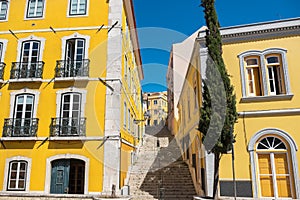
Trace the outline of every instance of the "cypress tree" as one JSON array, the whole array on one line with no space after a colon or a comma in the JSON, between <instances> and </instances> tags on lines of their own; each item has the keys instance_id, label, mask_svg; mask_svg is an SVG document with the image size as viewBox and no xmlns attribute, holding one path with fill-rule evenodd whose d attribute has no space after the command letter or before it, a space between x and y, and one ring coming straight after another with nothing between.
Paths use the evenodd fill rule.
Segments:
<instances>
[{"instance_id":1,"label":"cypress tree","mask_svg":"<svg viewBox=\"0 0 300 200\"><path fill-rule=\"evenodd\" d=\"M199 130L202 134L203 143L205 147L209 152L214 153L215 158L214 161L214 179L213 196L215 199L219 180L219 165L222 154L225 154L232 149L232 146L235 141L233 133L234 127L234 122L235 124L237 119L236 104L236 97L234 93L234 89L230 81L230 77L226 69L222 56L222 43L219 28L220 27L215 8L215 0L201 0L201 5L204 9L206 23L207 27L206 36L206 45L208 49L208 58L206 62L205 78L203 80L203 93L202 91L203 103L200 112Z\"/></svg>"}]
</instances>

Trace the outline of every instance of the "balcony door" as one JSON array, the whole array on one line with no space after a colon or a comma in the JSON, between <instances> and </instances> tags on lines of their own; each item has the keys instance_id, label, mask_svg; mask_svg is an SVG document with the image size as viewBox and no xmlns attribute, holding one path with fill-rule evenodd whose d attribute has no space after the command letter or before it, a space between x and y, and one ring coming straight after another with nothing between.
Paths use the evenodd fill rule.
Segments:
<instances>
[{"instance_id":1,"label":"balcony door","mask_svg":"<svg viewBox=\"0 0 300 200\"><path fill-rule=\"evenodd\" d=\"M80 126L81 106L81 94L77 93L67 93L62 95L61 114L60 113L61 121L61 126L62 134L65 135L79 135L80 133Z\"/></svg>"},{"instance_id":2,"label":"balcony door","mask_svg":"<svg viewBox=\"0 0 300 200\"><path fill-rule=\"evenodd\" d=\"M66 70L65 75L68 77L74 77L79 75L80 76L82 72L84 66L85 44L85 40L80 38L76 39L73 38L66 41L65 63Z\"/></svg>"},{"instance_id":3,"label":"balcony door","mask_svg":"<svg viewBox=\"0 0 300 200\"><path fill-rule=\"evenodd\" d=\"M38 64L40 51L40 42L38 41L27 41L22 43L22 48L20 60L20 72L19 77L22 78L35 78L36 76L35 77L38 68Z\"/></svg>"},{"instance_id":4,"label":"balcony door","mask_svg":"<svg viewBox=\"0 0 300 200\"><path fill-rule=\"evenodd\" d=\"M14 125L13 134L15 136L30 136L31 131L30 131L32 124L33 113L34 103L34 95L27 94L17 95L16 98L14 112L14 120L13 127Z\"/></svg>"}]
</instances>

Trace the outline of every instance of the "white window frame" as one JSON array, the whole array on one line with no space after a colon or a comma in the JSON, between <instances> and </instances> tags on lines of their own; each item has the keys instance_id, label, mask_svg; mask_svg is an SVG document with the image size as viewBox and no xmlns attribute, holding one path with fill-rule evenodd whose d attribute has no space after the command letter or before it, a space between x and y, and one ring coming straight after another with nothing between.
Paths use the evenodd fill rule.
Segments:
<instances>
[{"instance_id":1,"label":"white window frame","mask_svg":"<svg viewBox=\"0 0 300 200\"><path fill-rule=\"evenodd\" d=\"M281 82L283 81L281 75L282 77L282 62L280 58L280 55L279 57L277 53L276 55L269 55L265 56L267 71L269 70L269 67L272 67L273 84L274 89L273 93L271 90L270 79L269 72L267 73L268 81L269 91L270 95L277 95L276 92L277 94L276 88L275 79L279 79L279 84L280 90L283 90L283 85L285 85ZM268 63L267 59L271 57L277 57L277 58L279 62L277 63ZM279 66L280 74L280 77L275 77L274 68L274 66L278 66L276 69L277 71ZM282 93L284 91L279 91L279 93ZM277 74L278 76L278 71Z\"/></svg>"},{"instance_id":2,"label":"white window frame","mask_svg":"<svg viewBox=\"0 0 300 200\"><path fill-rule=\"evenodd\" d=\"M43 0L43 5L42 16L28 16L29 12L28 14L29 8L29 2L32 0L27 0L26 5L25 11L24 14L24 19L27 20L42 19L46 18L45 17L46 1L47 0ZM36 13L36 10L35 11Z\"/></svg>"},{"instance_id":3,"label":"white window frame","mask_svg":"<svg viewBox=\"0 0 300 200\"><path fill-rule=\"evenodd\" d=\"M67 36L62 37L61 42L62 40L61 53L61 60L65 60L66 47L67 40L71 39L75 39L80 38L85 39L85 44L84 59L88 59L89 51L90 40L90 36L86 35L82 35L76 32L74 34Z\"/></svg>"},{"instance_id":4,"label":"white window frame","mask_svg":"<svg viewBox=\"0 0 300 200\"><path fill-rule=\"evenodd\" d=\"M17 192L15 191L22 192L28 192L30 187L30 178L32 162L32 159L27 157L21 156L15 156L13 157L7 158L5 162L4 178L3 187L3 191L10 192ZM10 167L10 163L13 161L26 161L27 163L26 179L25 190L8 190L9 173Z\"/></svg>"},{"instance_id":5,"label":"white window frame","mask_svg":"<svg viewBox=\"0 0 300 200\"><path fill-rule=\"evenodd\" d=\"M8 21L9 12L10 8L10 0L7 0L7 6L8 4L7 8L6 15L5 19L0 19L0 22L3 22ZM2 4L1 0L0 3L0 9L2 5Z\"/></svg>"},{"instance_id":6,"label":"white window frame","mask_svg":"<svg viewBox=\"0 0 300 200\"><path fill-rule=\"evenodd\" d=\"M32 40L38 41L40 42L39 53L40 51L39 55L39 59L37 60L42 61L43 59L43 54L45 46L45 38L37 37L33 35L30 36L26 38L23 38L18 40L17 57L17 61L18 63L21 59L22 53L22 46L24 42L29 41L34 41Z\"/></svg>"},{"instance_id":7,"label":"white window frame","mask_svg":"<svg viewBox=\"0 0 300 200\"><path fill-rule=\"evenodd\" d=\"M32 118L37 118L37 111L38 107L39 99L40 92L35 90L31 90L26 88L23 89L15 92L10 93L10 118L13 118L14 114L15 103L16 97L17 95L28 94L34 95L34 101L33 114Z\"/></svg>"},{"instance_id":8,"label":"white window frame","mask_svg":"<svg viewBox=\"0 0 300 200\"><path fill-rule=\"evenodd\" d=\"M257 63L256 65L247 65L246 63L246 65L244 69L246 76L246 81L245 79L246 83L247 91L248 96L257 96L256 93L256 81L255 77L256 78L254 74L254 68L257 68L259 73L258 75L260 76L261 70L261 65L259 63L259 58L257 57L247 57L246 59L245 57L245 62L247 63L247 60L254 59L258 62ZM251 82L252 80L253 93L250 92L248 76L248 70L250 70L252 79ZM262 86L262 81L259 82L260 86L261 88Z\"/></svg>"},{"instance_id":9,"label":"white window frame","mask_svg":"<svg viewBox=\"0 0 300 200\"><path fill-rule=\"evenodd\" d=\"M91 0L86 0L86 10L85 14L71 14L71 4L73 0L69 0L68 3L67 13L67 17L81 17L88 16L89 14L89 1Z\"/></svg>"},{"instance_id":10,"label":"white window frame","mask_svg":"<svg viewBox=\"0 0 300 200\"><path fill-rule=\"evenodd\" d=\"M58 118L60 117L62 102L62 95L66 93L80 93L81 95L81 108L80 117L83 118L85 114L85 110L86 100L87 91L85 90L72 87L67 89L57 91L56 94L56 117Z\"/></svg>"},{"instance_id":11,"label":"white window frame","mask_svg":"<svg viewBox=\"0 0 300 200\"><path fill-rule=\"evenodd\" d=\"M260 64L262 76L261 85L262 83L262 90L263 96L279 96L277 95L271 95L269 91L268 84L267 73L267 69L266 65L265 60L268 55L275 54L280 55L282 63L282 68L283 78L285 90L285 94L280 94L283 95L292 95L291 91L289 74L288 71L287 57L286 56L287 51L286 49L278 48L270 48L262 51L252 50L244 52L238 55L239 60L240 64L240 68L242 87L241 86L242 92L242 96L243 98L252 97L247 94L247 80L245 70L245 59L248 57L259 57L260 59ZM256 96L259 97L261 96Z\"/></svg>"},{"instance_id":12,"label":"white window frame","mask_svg":"<svg viewBox=\"0 0 300 200\"><path fill-rule=\"evenodd\" d=\"M5 54L7 46L8 40L4 39L0 39L0 43L2 43L2 51L0 51L0 62L4 62L5 58Z\"/></svg>"},{"instance_id":13,"label":"white window frame","mask_svg":"<svg viewBox=\"0 0 300 200\"><path fill-rule=\"evenodd\" d=\"M51 166L52 168L51 162L55 160L64 159L77 159L82 161L85 162L85 172L84 193L85 195L88 194L89 178L90 161L89 158L86 157L81 155L73 154L60 154L47 158L46 161L46 165L45 178L45 182L44 193L46 194L50 194L51 178Z\"/></svg>"}]
</instances>

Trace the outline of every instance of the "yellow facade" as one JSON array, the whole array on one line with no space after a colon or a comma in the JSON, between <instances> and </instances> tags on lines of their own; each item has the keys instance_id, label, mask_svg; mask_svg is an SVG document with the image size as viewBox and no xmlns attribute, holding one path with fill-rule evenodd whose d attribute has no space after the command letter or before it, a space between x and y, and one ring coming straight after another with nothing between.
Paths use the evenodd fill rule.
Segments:
<instances>
[{"instance_id":1,"label":"yellow facade","mask_svg":"<svg viewBox=\"0 0 300 200\"><path fill-rule=\"evenodd\" d=\"M0 19L0 77L1 75L1 66L5 66L0 82L0 122L3 126L0 149L1 160L0 165L0 180L3 184L2 193L22 192L26 193L57 194L79 194L90 195L110 192L112 184L116 185L117 192L122 188L132 159L130 152L134 152L143 134L142 123L133 125L133 120L142 116L141 93L140 81L143 77L134 20L133 6L131 1L84 0L80 1L66 0L45 1L23 0L11 0L6 3L7 12L5 17ZM105 153L107 149L114 152L118 151L117 162L118 166L110 176L111 180L105 179L105 171L109 165L105 163L109 152ZM117 50L119 56L115 59L117 64L110 62L111 56L116 50L111 48L114 44L110 37L116 38L120 43ZM124 102L132 114L128 119L132 129L124 128ZM116 66L120 71L113 74L106 68ZM113 148L106 146L113 140L119 144ZM115 19L109 15L113 12L119 12L119 18ZM59 186L53 186L55 178L63 183ZM127 60L129 64L125 64L125 55ZM113 108L119 112L112 113ZM131 80L125 80L129 75ZM110 104L115 105L111 109Z\"/></svg>"},{"instance_id":2,"label":"yellow facade","mask_svg":"<svg viewBox=\"0 0 300 200\"><path fill-rule=\"evenodd\" d=\"M281 199L279 198L300 199L299 170L298 161L300 157L298 150L300 138L298 133L300 130L298 124L300 118L299 101L299 89L298 78L299 70L296 63L300 63L298 47L300 43L299 28L300 18L225 28L221 29L224 61L230 75L236 96L239 117L234 129L236 140L234 147L235 179L236 177L237 197L249 197L257 199L266 198ZM219 196L234 196L234 188L232 165L232 151L222 156L220 166ZM201 182L203 191L206 196L212 196L213 180L212 172L214 168L213 161L213 154L202 150L203 164L197 164L195 168L204 170L204 178ZM205 45L205 31L200 31L194 46L194 52L190 62L192 63L199 58L198 68L200 72L199 79L205 79L205 68L207 56L207 49ZM182 130L189 128L189 123L181 121L187 116L183 113L188 112L186 97L186 90L184 86L180 92L182 101L178 103L179 116L173 129L179 134L192 138L194 131ZM195 152L195 141L191 141L188 147L188 153ZM188 75L192 68L189 64L186 77L185 84L191 82ZM192 158L189 158L190 169L193 169ZM186 149L183 149L183 157L186 158ZM202 84L198 84L199 92ZM196 173L191 170L191 174Z\"/></svg>"},{"instance_id":3,"label":"yellow facade","mask_svg":"<svg viewBox=\"0 0 300 200\"><path fill-rule=\"evenodd\" d=\"M144 93L143 95L144 103L148 104L146 105L145 105L147 112L150 117L151 118L148 118L146 125L151 126L155 126L160 124L161 123L165 123L167 116L168 111L167 92L155 92L151 93Z\"/></svg>"}]
</instances>

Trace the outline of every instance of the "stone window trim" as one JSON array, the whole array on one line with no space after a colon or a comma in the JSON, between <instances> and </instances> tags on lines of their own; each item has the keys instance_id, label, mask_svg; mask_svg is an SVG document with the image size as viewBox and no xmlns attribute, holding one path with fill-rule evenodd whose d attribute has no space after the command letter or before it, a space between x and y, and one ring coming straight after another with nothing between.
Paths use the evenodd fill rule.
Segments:
<instances>
[{"instance_id":1,"label":"stone window trim","mask_svg":"<svg viewBox=\"0 0 300 200\"><path fill-rule=\"evenodd\" d=\"M24 19L27 20L43 19L45 18L46 2L46 0L43 0L43 2L42 15L40 16L29 16L29 5L31 0L27 0L24 14Z\"/></svg>"},{"instance_id":2,"label":"stone window trim","mask_svg":"<svg viewBox=\"0 0 300 200\"><path fill-rule=\"evenodd\" d=\"M34 103L33 114L33 118L37 118L37 111L38 107L39 99L40 92L35 90L32 90L25 88L18 91L10 93L10 113L9 117L12 118L13 118L14 114L14 110L15 104L16 96L23 94L29 94L34 95Z\"/></svg>"},{"instance_id":3,"label":"stone window trim","mask_svg":"<svg viewBox=\"0 0 300 200\"><path fill-rule=\"evenodd\" d=\"M8 21L9 12L10 8L10 0L4 1L2 0L2 2L6 2L7 4L6 17L4 19L0 19L0 22L4 22ZM1 5L2 7L2 4Z\"/></svg>"},{"instance_id":4,"label":"stone window trim","mask_svg":"<svg viewBox=\"0 0 300 200\"><path fill-rule=\"evenodd\" d=\"M9 174L10 163L13 161L26 161L27 163L26 177L26 181L25 190L21 191L17 191L20 192L28 192L30 187L30 177L31 171L32 159L27 157L21 156L16 156L8 158L7 158L5 162L4 178L3 187L3 191L8 192L17 192L15 191L8 190L8 186Z\"/></svg>"},{"instance_id":5,"label":"stone window trim","mask_svg":"<svg viewBox=\"0 0 300 200\"><path fill-rule=\"evenodd\" d=\"M22 54L22 46L24 42L32 41L36 41L40 42L39 51L39 59L37 60L42 61L43 59L43 55L45 44L45 38L37 37L33 35L30 36L26 38L22 38L18 40L17 57L17 62L19 62L21 58Z\"/></svg>"},{"instance_id":6,"label":"stone window trim","mask_svg":"<svg viewBox=\"0 0 300 200\"><path fill-rule=\"evenodd\" d=\"M85 13L83 14L78 13L72 14L71 13L71 4L73 0L68 0L67 16L68 17L72 17L70 18L75 17L81 17L88 16L89 14L89 5L90 1L89 3L90 0L85 0L85 5L86 3L85 8Z\"/></svg>"},{"instance_id":7,"label":"stone window trim","mask_svg":"<svg viewBox=\"0 0 300 200\"><path fill-rule=\"evenodd\" d=\"M90 42L90 36L86 35L82 35L76 32L71 35L62 37L61 39L62 43L61 50L61 60L65 60L66 46L67 40L72 39L76 39L78 38L83 39L85 40L85 44L84 59L88 59L89 46Z\"/></svg>"},{"instance_id":8,"label":"stone window trim","mask_svg":"<svg viewBox=\"0 0 300 200\"><path fill-rule=\"evenodd\" d=\"M2 44L2 49L0 49L0 62L4 62L5 58L5 54L7 47L8 40L4 39L0 39L0 43Z\"/></svg>"},{"instance_id":9,"label":"stone window trim","mask_svg":"<svg viewBox=\"0 0 300 200\"><path fill-rule=\"evenodd\" d=\"M85 162L85 171L84 190L84 194L88 194L89 176L90 162L89 158L86 157L82 155L72 154L68 154L60 154L50 157L46 159L46 163L45 180L44 193L46 194L50 194L51 176L51 166L52 161L62 159L77 159Z\"/></svg>"},{"instance_id":10,"label":"stone window trim","mask_svg":"<svg viewBox=\"0 0 300 200\"><path fill-rule=\"evenodd\" d=\"M287 59L286 56L287 50L282 48L269 48L262 51L254 50L247 51L242 53L238 55L239 60L241 77L242 89L242 98L248 98L247 91L246 86L247 88L247 82L245 72L245 66L244 62L245 58L250 57L259 57L260 59L262 78L262 86L263 96L277 96L275 95L269 95L268 92L268 87L267 72L266 65L264 59L270 54L276 54L281 56L282 60L282 65L284 81L285 88L286 94L284 95L291 95L290 79L289 78ZM255 97L258 98L262 96L260 96Z\"/></svg>"},{"instance_id":11,"label":"stone window trim","mask_svg":"<svg viewBox=\"0 0 300 200\"><path fill-rule=\"evenodd\" d=\"M81 110L80 117L84 117L85 113L85 109L86 101L87 91L82 89L79 89L72 87L69 88L61 90L58 90L56 93L56 117L59 118L60 116L61 110L62 98L63 94L68 93L77 93L81 94Z\"/></svg>"},{"instance_id":12,"label":"stone window trim","mask_svg":"<svg viewBox=\"0 0 300 200\"><path fill-rule=\"evenodd\" d=\"M256 150L257 142L259 142L261 138L265 137L266 136L276 136L281 138L286 141L286 143L288 147L289 150L290 148L291 163L293 174L295 189L296 199L300 199L300 187L298 179L299 177L298 167L297 156L296 154L298 150L298 147L294 139L286 132L282 130L275 128L267 128L262 130L261 130L254 134L250 140L248 146L248 151L250 155L251 174L253 191L253 196L255 199L259 198L259 192L258 183L259 181L257 176L258 172L258 169L256 163Z\"/></svg>"}]
</instances>

